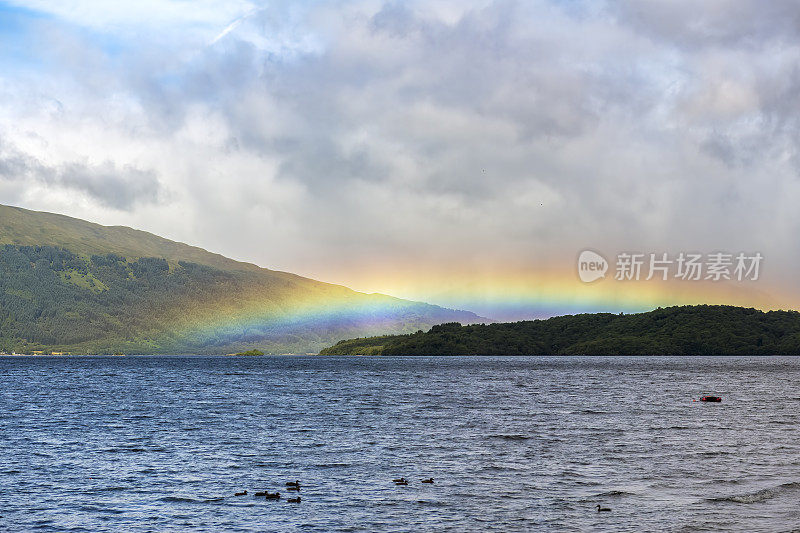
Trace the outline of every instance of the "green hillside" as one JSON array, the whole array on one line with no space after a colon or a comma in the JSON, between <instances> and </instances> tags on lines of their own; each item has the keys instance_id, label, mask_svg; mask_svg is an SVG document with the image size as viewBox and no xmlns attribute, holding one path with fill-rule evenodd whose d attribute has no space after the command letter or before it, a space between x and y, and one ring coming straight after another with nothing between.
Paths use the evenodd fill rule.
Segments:
<instances>
[{"instance_id":1,"label":"green hillside","mask_svg":"<svg viewBox=\"0 0 800 533\"><path fill-rule=\"evenodd\" d=\"M452 320L478 321L477 315L377 294L365 294L292 274L264 269L127 227L106 227L65 216L0 206L0 349L7 352L62 351L77 353L227 353L258 349L268 353L311 353L342 338L386 332L402 333Z\"/></svg>"},{"instance_id":2,"label":"green hillside","mask_svg":"<svg viewBox=\"0 0 800 533\"><path fill-rule=\"evenodd\" d=\"M457 323L443 324L432 327L428 332L347 340L320 351L326 355L633 355L764 355L771 354L800 355L800 313L793 311L762 311L740 307L703 305L665 308L639 314L619 315L605 313L555 317L545 320L463 326Z\"/></svg>"},{"instance_id":3,"label":"green hillside","mask_svg":"<svg viewBox=\"0 0 800 533\"><path fill-rule=\"evenodd\" d=\"M150 233L122 226L104 226L79 219L58 214L28 210L17 207L0 205L0 244L9 244L27 246L48 246L61 247L79 255L90 256L96 254L102 255L111 253L130 258L147 257L163 258L170 262L186 261L211 266L223 270L265 271L255 265L236 261L200 248L169 240Z\"/></svg>"}]
</instances>

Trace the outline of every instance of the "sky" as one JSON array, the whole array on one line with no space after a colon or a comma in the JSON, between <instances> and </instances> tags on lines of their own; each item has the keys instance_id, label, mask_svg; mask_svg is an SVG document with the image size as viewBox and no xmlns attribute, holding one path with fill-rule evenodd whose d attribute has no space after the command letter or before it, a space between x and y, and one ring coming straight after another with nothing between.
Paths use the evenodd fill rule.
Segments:
<instances>
[{"instance_id":1,"label":"sky","mask_svg":"<svg viewBox=\"0 0 800 533\"><path fill-rule=\"evenodd\" d=\"M281 2L194 0L142 0L135 2L0 0L0 203L67 214L103 224L131 226L257 264L347 286L473 310L491 318L513 319L583 311L630 311L680 303L731 303L766 308L799 307L800 217L800 4L792 1L706 0L584 2L579 0ZM623 252L676 256L682 252L762 254L758 280L614 281L615 259ZM599 252L610 264L608 276L588 284L579 280L575 260L584 249Z\"/></svg>"}]
</instances>

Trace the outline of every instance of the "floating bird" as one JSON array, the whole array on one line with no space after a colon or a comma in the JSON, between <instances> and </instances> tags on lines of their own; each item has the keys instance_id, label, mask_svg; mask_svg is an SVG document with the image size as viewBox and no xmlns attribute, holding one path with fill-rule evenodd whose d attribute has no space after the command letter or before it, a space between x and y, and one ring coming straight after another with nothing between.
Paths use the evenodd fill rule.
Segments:
<instances>
[{"instance_id":1,"label":"floating bird","mask_svg":"<svg viewBox=\"0 0 800 533\"><path fill-rule=\"evenodd\" d=\"M395 482L396 485L401 486L407 486L409 484L407 480L405 480L401 482Z\"/></svg>"},{"instance_id":2,"label":"floating bird","mask_svg":"<svg viewBox=\"0 0 800 533\"><path fill-rule=\"evenodd\" d=\"M598 512L610 512L611 510L610 508L602 507L601 506L600 504L596 505L597 511Z\"/></svg>"},{"instance_id":3,"label":"floating bird","mask_svg":"<svg viewBox=\"0 0 800 533\"><path fill-rule=\"evenodd\" d=\"M395 483L399 483L406 482L406 479L402 477L400 478L391 480Z\"/></svg>"},{"instance_id":4,"label":"floating bird","mask_svg":"<svg viewBox=\"0 0 800 533\"><path fill-rule=\"evenodd\" d=\"M301 497L299 496L295 498L289 498L288 497L287 502L292 503L300 503L301 501Z\"/></svg>"},{"instance_id":5,"label":"floating bird","mask_svg":"<svg viewBox=\"0 0 800 533\"><path fill-rule=\"evenodd\" d=\"M244 491L235 493L235 496L243 496L248 494L247 490Z\"/></svg>"},{"instance_id":6,"label":"floating bird","mask_svg":"<svg viewBox=\"0 0 800 533\"><path fill-rule=\"evenodd\" d=\"M421 483L433 484L434 483L434 479L432 477L430 478L421 480Z\"/></svg>"},{"instance_id":7,"label":"floating bird","mask_svg":"<svg viewBox=\"0 0 800 533\"><path fill-rule=\"evenodd\" d=\"M300 485L299 481L295 481L293 482L289 482L285 483L285 486L288 487L298 487L298 489Z\"/></svg>"},{"instance_id":8,"label":"floating bird","mask_svg":"<svg viewBox=\"0 0 800 533\"><path fill-rule=\"evenodd\" d=\"M280 499L280 492L272 493L267 492L265 496L266 496L266 499Z\"/></svg>"}]
</instances>

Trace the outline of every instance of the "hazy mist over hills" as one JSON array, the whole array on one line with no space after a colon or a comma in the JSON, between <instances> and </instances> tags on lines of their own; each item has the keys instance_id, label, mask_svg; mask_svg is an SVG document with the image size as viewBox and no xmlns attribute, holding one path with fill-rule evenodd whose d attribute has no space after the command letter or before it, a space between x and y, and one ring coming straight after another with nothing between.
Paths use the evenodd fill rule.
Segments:
<instances>
[{"instance_id":1,"label":"hazy mist over hills","mask_svg":"<svg viewBox=\"0 0 800 533\"><path fill-rule=\"evenodd\" d=\"M0 205L0 337L4 351L67 351L79 353L221 353L256 347L268 353L310 353L343 338L387 332L408 332L453 320L471 322L484 320L474 314L377 294L363 294L341 286L324 283L288 273L269 270L126 227L106 227L65 216Z\"/></svg>"}]
</instances>

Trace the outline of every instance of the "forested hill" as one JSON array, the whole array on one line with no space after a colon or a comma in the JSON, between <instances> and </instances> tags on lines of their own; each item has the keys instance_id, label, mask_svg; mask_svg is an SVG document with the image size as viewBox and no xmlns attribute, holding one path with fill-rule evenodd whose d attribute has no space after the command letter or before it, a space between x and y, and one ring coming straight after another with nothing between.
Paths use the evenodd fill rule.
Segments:
<instances>
[{"instance_id":1,"label":"forested hill","mask_svg":"<svg viewBox=\"0 0 800 533\"><path fill-rule=\"evenodd\" d=\"M223 270L261 271L265 270L253 264L236 261L215 253L209 252L201 248L174 241L143 231L123 226L106 226L59 214L34 211L12 206L0 205L0 244L11 244L25 246L51 246L67 249L86 258L96 254L103 255L110 253L127 258L152 257L163 258L170 262L184 261L207 265Z\"/></svg>"},{"instance_id":2,"label":"forested hill","mask_svg":"<svg viewBox=\"0 0 800 533\"><path fill-rule=\"evenodd\" d=\"M476 314L375 294L366 294L288 273L265 269L126 227L106 227L65 216L0 206L0 350L9 352L58 351L77 353L227 353L258 349L267 353L313 353L341 338L389 332L403 333L454 320L472 322L481 320Z\"/></svg>"},{"instance_id":3,"label":"forested hill","mask_svg":"<svg viewBox=\"0 0 800 533\"><path fill-rule=\"evenodd\" d=\"M638 314L584 314L523 322L465 326L455 323L434 326L428 332L347 340L321 351L323 355L629 355L764 355L771 354L800 355L800 313L793 311L762 311L742 307L701 305L664 308Z\"/></svg>"}]
</instances>

